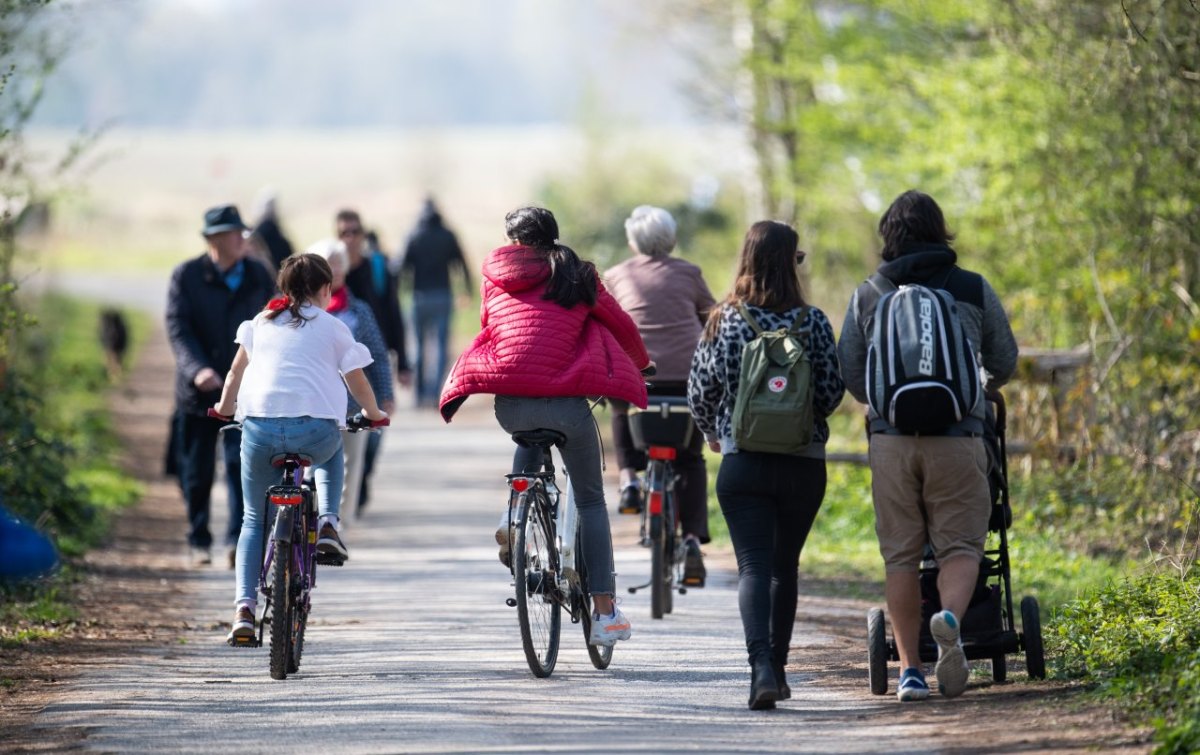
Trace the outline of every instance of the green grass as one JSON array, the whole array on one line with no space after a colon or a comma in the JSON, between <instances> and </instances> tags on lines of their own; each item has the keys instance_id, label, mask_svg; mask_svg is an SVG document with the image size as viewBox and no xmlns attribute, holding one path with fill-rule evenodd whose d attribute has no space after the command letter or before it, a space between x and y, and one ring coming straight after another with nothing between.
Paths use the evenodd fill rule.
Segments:
<instances>
[{"instance_id":1,"label":"green grass","mask_svg":"<svg viewBox=\"0 0 1200 755\"><path fill-rule=\"evenodd\" d=\"M882 598L883 564L874 530L874 512L871 498L870 471L866 466L847 463L828 463L827 468L828 480L825 498L801 557L800 568L802 577L828 582L835 593L877 600ZM1008 534L1014 602L1027 594L1038 597L1044 616L1050 616L1058 607L1127 573L1138 564L1126 558L1094 556L1066 547L1067 535L1059 530L1047 530L1030 514L1021 515L1020 485L1015 485L1012 502L1016 518ZM708 457L710 494L709 515L710 531L715 541L728 545L728 532L713 489L720 456L711 453ZM989 535L989 547L997 546L998 535Z\"/></svg>"},{"instance_id":2,"label":"green grass","mask_svg":"<svg viewBox=\"0 0 1200 755\"><path fill-rule=\"evenodd\" d=\"M110 381L97 337L99 306L59 296L48 296L36 301L30 309L37 321L24 340L21 363L38 367L23 374L26 383L42 402L35 421L39 431L66 448L66 500L47 501L45 515L53 511L53 537L68 565L52 576L32 583L0 586L0 638L11 645L42 637L41 631L75 619L74 592L75 574L69 563L102 540L108 530L112 513L141 499L142 485L120 468L116 457L120 446L109 415ZM151 330L150 317L127 311L131 332L130 364Z\"/></svg>"}]
</instances>

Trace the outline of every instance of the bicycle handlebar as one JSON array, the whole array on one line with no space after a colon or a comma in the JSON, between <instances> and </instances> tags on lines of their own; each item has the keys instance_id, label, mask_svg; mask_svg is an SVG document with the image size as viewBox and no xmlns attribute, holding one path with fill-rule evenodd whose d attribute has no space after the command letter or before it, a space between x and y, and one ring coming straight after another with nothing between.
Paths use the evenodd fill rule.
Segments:
<instances>
[{"instance_id":1,"label":"bicycle handlebar","mask_svg":"<svg viewBox=\"0 0 1200 755\"><path fill-rule=\"evenodd\" d=\"M390 425L390 417L386 417L380 420L369 420L361 411L353 416L347 419L347 429L351 432L357 432L363 430L371 430L385 427ZM206 412L206 416L227 423L227 427L236 425L233 416L223 415L217 412L215 408L209 407Z\"/></svg>"},{"instance_id":2,"label":"bicycle handlebar","mask_svg":"<svg viewBox=\"0 0 1200 755\"><path fill-rule=\"evenodd\" d=\"M363 430L370 430L385 427L390 425L390 417L385 417L380 420L369 420L361 411L347 420L347 429L351 432L355 432Z\"/></svg>"}]
</instances>

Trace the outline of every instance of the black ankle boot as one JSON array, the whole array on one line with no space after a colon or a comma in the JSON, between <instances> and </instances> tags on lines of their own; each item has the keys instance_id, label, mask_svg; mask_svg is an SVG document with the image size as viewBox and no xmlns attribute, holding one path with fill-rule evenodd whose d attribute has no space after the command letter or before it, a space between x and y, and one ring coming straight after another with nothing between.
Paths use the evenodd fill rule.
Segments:
<instances>
[{"instance_id":1,"label":"black ankle boot","mask_svg":"<svg viewBox=\"0 0 1200 755\"><path fill-rule=\"evenodd\" d=\"M780 694L779 700L787 700L791 698L791 691L786 679L785 671L783 666L775 666L774 669Z\"/></svg>"},{"instance_id":2,"label":"black ankle boot","mask_svg":"<svg viewBox=\"0 0 1200 755\"><path fill-rule=\"evenodd\" d=\"M752 664L752 680L748 706L752 710L765 710L775 708L775 702L781 698L780 689L774 669L769 661L760 661Z\"/></svg>"}]
</instances>

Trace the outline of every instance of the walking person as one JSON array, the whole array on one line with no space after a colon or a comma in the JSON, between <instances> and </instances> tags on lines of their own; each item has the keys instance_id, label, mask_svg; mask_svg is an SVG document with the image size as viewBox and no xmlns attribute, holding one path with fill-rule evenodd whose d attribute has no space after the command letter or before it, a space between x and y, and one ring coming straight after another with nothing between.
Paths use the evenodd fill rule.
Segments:
<instances>
[{"instance_id":1,"label":"walking person","mask_svg":"<svg viewBox=\"0 0 1200 755\"><path fill-rule=\"evenodd\" d=\"M582 556L587 569L595 614L588 642L593 645L610 645L630 637L631 624L615 604L615 580L610 529L604 498L599 441L588 400L589 396L608 396L646 407L646 390L640 372L652 364L635 325L603 286L594 266L558 242L558 226L550 210L527 206L506 215L506 234L511 243L491 251L483 265L481 331L453 366L441 397L440 410L447 423L469 395L495 394L495 417L507 433L550 428L567 436L561 452L574 493L579 519ZM541 469L542 459L539 449L518 447L514 455L513 474L529 474ZM511 519L506 512L496 533L501 561L506 563L513 534L507 525Z\"/></svg>"},{"instance_id":2,"label":"walking person","mask_svg":"<svg viewBox=\"0 0 1200 755\"><path fill-rule=\"evenodd\" d=\"M457 270L462 277L465 292L473 290L471 276L455 234L447 228L432 198L428 198L398 260L398 268L402 287L406 281L412 281L412 320L415 339L415 355L414 362L416 403L418 407L436 407L448 366L449 335L454 303L451 280L452 271Z\"/></svg>"},{"instance_id":3,"label":"walking person","mask_svg":"<svg viewBox=\"0 0 1200 755\"><path fill-rule=\"evenodd\" d=\"M341 429L345 427L348 389L369 420L381 420L387 416L378 406L363 369L373 362L367 347L355 340L348 326L326 311L332 301L332 270L321 256L306 253L286 259L277 278L282 297L271 300L266 310L239 325L236 335L238 348L214 411L242 422L244 439L241 448L243 493L247 504L237 549L235 591L235 614L230 640L253 636L267 513L266 490L277 481L278 469L271 460L281 453L302 453L312 457L319 511L316 551L345 559L349 554L339 534L341 496L344 477Z\"/></svg>"},{"instance_id":4,"label":"walking person","mask_svg":"<svg viewBox=\"0 0 1200 755\"><path fill-rule=\"evenodd\" d=\"M652 395L685 396L687 379L695 350L709 313L715 302L698 266L671 255L676 245L676 222L667 210L646 205L635 208L624 224L631 257L606 272L603 280L615 299L634 321L657 368L650 391ZM704 587L706 576L700 545L709 542L707 500L707 469L703 454L704 440L700 433L693 433L687 448L680 448L673 468L679 473L680 516L686 552L682 583L690 587ZM644 503L637 474L647 468L646 452L635 449L630 431L627 402L613 400L611 422L614 447L619 466L620 497L618 506L620 513L639 514Z\"/></svg>"},{"instance_id":5,"label":"walking person","mask_svg":"<svg viewBox=\"0 0 1200 755\"><path fill-rule=\"evenodd\" d=\"M723 453L715 488L726 521L738 564L738 601L752 674L749 707L756 710L775 708L775 701L791 697L784 673L796 614L799 556L823 500L826 485L825 444L830 434L826 418L837 408L844 392L831 325L822 310L806 304L796 267L805 260L795 229L783 223L762 220L751 226L744 240L731 293L712 311L693 359L688 384L689 406L711 450ZM782 376L769 385L771 391L809 390L812 412L804 436L784 453L739 449L737 415L745 346L761 332L793 331L811 366L809 386L791 385ZM799 431L800 418L772 419L773 425L794 424Z\"/></svg>"},{"instance_id":6,"label":"walking person","mask_svg":"<svg viewBox=\"0 0 1200 755\"><path fill-rule=\"evenodd\" d=\"M306 250L323 258L329 265L332 273L331 298L326 311L333 315L349 328L355 340L367 347L373 361L364 371L379 405L384 412L390 414L394 406L391 372L386 345L369 306L355 297L346 285L348 258L344 243L329 238L314 244ZM357 516L361 515L360 496L368 436L375 434L342 430L345 464L345 474L341 505ZM348 397L347 415L352 416L362 408L351 393Z\"/></svg>"},{"instance_id":7,"label":"walking person","mask_svg":"<svg viewBox=\"0 0 1200 755\"><path fill-rule=\"evenodd\" d=\"M358 212L352 209L342 209L335 217L336 236L346 247L349 265L346 276L346 284L355 297L369 304L395 363L397 382L406 387L411 384L412 376L406 349L405 326L399 304L396 276L386 269L386 261L381 254L373 253L367 243L366 232ZM359 509L366 506L370 498L370 481L382 442L382 433L370 433L367 441L362 482L360 486L358 505Z\"/></svg>"},{"instance_id":8,"label":"walking person","mask_svg":"<svg viewBox=\"0 0 1200 755\"><path fill-rule=\"evenodd\" d=\"M267 187L260 191L259 200L259 215L249 239L249 243L258 249L270 263L269 269L273 275L277 273L283 261L293 253L293 247L281 228L278 215L276 192L272 188Z\"/></svg>"},{"instance_id":9,"label":"walking person","mask_svg":"<svg viewBox=\"0 0 1200 755\"><path fill-rule=\"evenodd\" d=\"M988 481L988 456L983 438L985 402L980 399L963 419L936 430L909 434L868 406L869 452L877 536L886 571L885 586L886 601L902 669L898 695L901 701L924 700L930 695L918 652L922 617L919 569L926 543L933 547L939 567L937 583L943 609L930 618L930 632L940 648L935 671L940 693L951 698L964 692L970 671L962 648L959 625L975 589L989 522L991 499ZM1018 350L1008 319L994 290L982 276L959 268L941 208L929 195L909 190L898 197L881 217L878 230L883 241L882 260L874 276L858 287L850 301L840 339L839 352L847 388L858 401L869 404L867 373L868 345L875 330L876 303L885 291L912 283L946 291L954 298L959 319L977 363L989 375L983 387L999 387L1014 374Z\"/></svg>"},{"instance_id":10,"label":"walking person","mask_svg":"<svg viewBox=\"0 0 1200 755\"><path fill-rule=\"evenodd\" d=\"M221 423L206 416L206 411L217 399L237 349L234 340L239 324L259 312L274 293L274 283L265 266L247 257L243 234L246 228L235 205L221 205L205 211L203 231L207 252L176 267L171 276L166 312L167 333L176 359L174 427L172 433L174 467L187 508L189 549L192 565L211 565L210 497L216 469L216 449ZM240 433L228 430L221 439L228 494L229 520L225 538L230 569L242 522L243 502L240 475Z\"/></svg>"}]
</instances>

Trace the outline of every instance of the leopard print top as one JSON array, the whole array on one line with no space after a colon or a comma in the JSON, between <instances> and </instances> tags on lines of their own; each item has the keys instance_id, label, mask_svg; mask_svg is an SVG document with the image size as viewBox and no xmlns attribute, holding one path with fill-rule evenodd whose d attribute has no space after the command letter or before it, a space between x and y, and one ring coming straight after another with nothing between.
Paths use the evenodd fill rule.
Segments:
<instances>
[{"instance_id":1,"label":"leopard print top","mask_svg":"<svg viewBox=\"0 0 1200 755\"><path fill-rule=\"evenodd\" d=\"M735 306L723 303L718 332L713 340L701 340L694 355L688 382L688 401L694 420L707 440L720 440L723 453L736 452L732 428L732 412L738 389L743 345L755 336L753 329L740 315ZM840 372L833 330L826 316L820 309L810 307L801 328L808 328L811 340L807 345L813 369L814 434L811 453L801 455L824 458L823 447L829 436L827 418L841 402L845 388ZM748 310L764 331L789 327L800 312L799 307L779 313L747 304Z\"/></svg>"}]
</instances>

